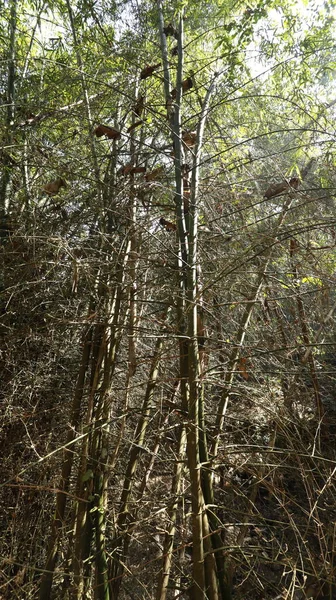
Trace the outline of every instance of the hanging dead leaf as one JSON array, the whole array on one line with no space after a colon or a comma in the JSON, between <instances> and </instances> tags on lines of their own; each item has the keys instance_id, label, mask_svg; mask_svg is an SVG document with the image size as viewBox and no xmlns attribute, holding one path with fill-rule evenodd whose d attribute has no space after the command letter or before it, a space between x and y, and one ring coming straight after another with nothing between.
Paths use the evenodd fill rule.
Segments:
<instances>
[{"instance_id":1,"label":"hanging dead leaf","mask_svg":"<svg viewBox=\"0 0 336 600\"><path fill-rule=\"evenodd\" d=\"M62 178L58 178L58 179L43 186L42 190L50 196L53 196L59 193L59 192L62 187L66 188L66 183L64 179Z\"/></svg>"},{"instance_id":2,"label":"hanging dead leaf","mask_svg":"<svg viewBox=\"0 0 336 600\"><path fill-rule=\"evenodd\" d=\"M161 63L157 63L157 64L145 67L141 72L140 75L140 79L142 80L147 78L151 76L155 70L159 68L161 65Z\"/></svg>"},{"instance_id":3,"label":"hanging dead leaf","mask_svg":"<svg viewBox=\"0 0 336 600\"><path fill-rule=\"evenodd\" d=\"M161 217L159 222L164 228L167 232L176 231L176 224L173 223Z\"/></svg>"},{"instance_id":4,"label":"hanging dead leaf","mask_svg":"<svg viewBox=\"0 0 336 600\"><path fill-rule=\"evenodd\" d=\"M249 379L249 374L248 374L246 366L247 366L247 358L245 357L241 357L238 364L238 371L246 381L247 380Z\"/></svg>"},{"instance_id":5,"label":"hanging dead leaf","mask_svg":"<svg viewBox=\"0 0 336 600\"><path fill-rule=\"evenodd\" d=\"M115 128L101 124L94 130L94 134L98 137L102 137L104 135L109 139L116 139L116 140L121 138L121 134L119 130Z\"/></svg>"},{"instance_id":6,"label":"hanging dead leaf","mask_svg":"<svg viewBox=\"0 0 336 600\"><path fill-rule=\"evenodd\" d=\"M282 183L276 184L271 185L266 191L264 195L264 198L270 199L271 198L277 196L281 194L288 189L289 186L287 181L283 181Z\"/></svg>"},{"instance_id":7,"label":"hanging dead leaf","mask_svg":"<svg viewBox=\"0 0 336 600\"><path fill-rule=\"evenodd\" d=\"M120 175L135 174L145 173L146 171L146 167L136 166L132 166L132 164L128 163L120 168L118 171L119 176Z\"/></svg>"},{"instance_id":8,"label":"hanging dead leaf","mask_svg":"<svg viewBox=\"0 0 336 600\"><path fill-rule=\"evenodd\" d=\"M189 77L182 81L182 91L185 92L189 90L193 87L193 81L191 76L189 76Z\"/></svg>"},{"instance_id":9,"label":"hanging dead leaf","mask_svg":"<svg viewBox=\"0 0 336 600\"><path fill-rule=\"evenodd\" d=\"M188 77L188 78L182 81L182 93L184 93L193 88L193 82L192 77ZM177 94L177 90L175 87L170 93L171 97L174 99L176 99Z\"/></svg>"},{"instance_id":10,"label":"hanging dead leaf","mask_svg":"<svg viewBox=\"0 0 336 600\"><path fill-rule=\"evenodd\" d=\"M130 133L131 132L138 127L144 123L142 122L144 121L140 120L138 121L133 124L127 129L127 133Z\"/></svg>"},{"instance_id":11,"label":"hanging dead leaf","mask_svg":"<svg viewBox=\"0 0 336 600\"><path fill-rule=\"evenodd\" d=\"M285 180L278 184L272 184L266 191L263 198L269 199L277 196L291 189L297 190L301 182L300 178L295 177L288 180L290 181Z\"/></svg>"},{"instance_id":12,"label":"hanging dead leaf","mask_svg":"<svg viewBox=\"0 0 336 600\"><path fill-rule=\"evenodd\" d=\"M297 251L299 247L299 245L296 239L292 238L294 239L290 239L290 256L292 257Z\"/></svg>"},{"instance_id":13,"label":"hanging dead leaf","mask_svg":"<svg viewBox=\"0 0 336 600\"><path fill-rule=\"evenodd\" d=\"M196 138L197 136L196 132L184 131L182 134L182 139L184 143L184 144L190 148L194 146L196 142Z\"/></svg>"},{"instance_id":14,"label":"hanging dead leaf","mask_svg":"<svg viewBox=\"0 0 336 600\"><path fill-rule=\"evenodd\" d=\"M145 180L148 181L154 181L162 178L162 177L164 173L164 167L162 166L155 169L149 173L145 175Z\"/></svg>"},{"instance_id":15,"label":"hanging dead leaf","mask_svg":"<svg viewBox=\"0 0 336 600\"><path fill-rule=\"evenodd\" d=\"M130 173L133 167L132 164L128 163L129 164L124 165L118 170L117 174L120 175L126 175Z\"/></svg>"}]
</instances>

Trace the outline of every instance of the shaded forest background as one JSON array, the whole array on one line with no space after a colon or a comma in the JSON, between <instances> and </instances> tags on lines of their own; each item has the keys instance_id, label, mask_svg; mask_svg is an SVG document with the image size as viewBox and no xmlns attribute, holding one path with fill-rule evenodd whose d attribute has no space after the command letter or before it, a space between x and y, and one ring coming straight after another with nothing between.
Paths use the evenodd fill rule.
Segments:
<instances>
[{"instance_id":1,"label":"shaded forest background","mask_svg":"<svg viewBox=\"0 0 336 600\"><path fill-rule=\"evenodd\" d=\"M1 540L0 599L166 599L197 600L336 599L336 493L335 274L336 262L335 3L270 0L187 2L88 0L0 1L0 130L1 446Z\"/></svg>"}]
</instances>

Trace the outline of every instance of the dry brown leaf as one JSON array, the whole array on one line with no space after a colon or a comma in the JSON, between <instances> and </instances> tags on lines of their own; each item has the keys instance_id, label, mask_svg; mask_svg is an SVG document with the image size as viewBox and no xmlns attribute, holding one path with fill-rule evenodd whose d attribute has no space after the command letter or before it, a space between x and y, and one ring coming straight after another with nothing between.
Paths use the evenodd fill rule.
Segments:
<instances>
[{"instance_id":1,"label":"dry brown leaf","mask_svg":"<svg viewBox=\"0 0 336 600\"><path fill-rule=\"evenodd\" d=\"M118 175L123 175L134 174L145 173L146 171L146 167L134 166L133 167L131 163L128 163L120 168L118 171Z\"/></svg>"},{"instance_id":2,"label":"dry brown leaf","mask_svg":"<svg viewBox=\"0 0 336 600\"><path fill-rule=\"evenodd\" d=\"M137 166L139 167L134 167L131 172L131 173L136 174L145 173L146 171L146 167Z\"/></svg>"},{"instance_id":3,"label":"dry brown leaf","mask_svg":"<svg viewBox=\"0 0 336 600\"><path fill-rule=\"evenodd\" d=\"M247 366L247 358L245 357L241 357L238 364L238 370L239 372L245 380L248 380L249 378L249 374L248 374L246 366Z\"/></svg>"},{"instance_id":4,"label":"dry brown leaf","mask_svg":"<svg viewBox=\"0 0 336 600\"><path fill-rule=\"evenodd\" d=\"M94 134L98 137L102 137L104 135L109 139L119 139L121 138L121 134L119 130L115 128L101 124L94 130Z\"/></svg>"},{"instance_id":5,"label":"dry brown leaf","mask_svg":"<svg viewBox=\"0 0 336 600\"><path fill-rule=\"evenodd\" d=\"M117 173L119 175L126 175L130 173L132 169L133 168L131 163L129 163L125 165L121 166Z\"/></svg>"},{"instance_id":6,"label":"dry brown leaf","mask_svg":"<svg viewBox=\"0 0 336 600\"><path fill-rule=\"evenodd\" d=\"M197 134L194 132L184 131L182 134L182 139L185 144L189 147L193 147L195 145L196 141Z\"/></svg>"},{"instance_id":7,"label":"dry brown leaf","mask_svg":"<svg viewBox=\"0 0 336 600\"><path fill-rule=\"evenodd\" d=\"M188 77L188 78L182 81L182 93L184 93L193 88L193 82L191 77ZM171 97L174 99L176 99L177 94L177 90L175 87L170 93Z\"/></svg>"},{"instance_id":8,"label":"dry brown leaf","mask_svg":"<svg viewBox=\"0 0 336 600\"><path fill-rule=\"evenodd\" d=\"M176 231L176 224L173 223L161 217L159 223L160 221L160 225L162 225L167 232Z\"/></svg>"},{"instance_id":9,"label":"dry brown leaf","mask_svg":"<svg viewBox=\"0 0 336 600\"><path fill-rule=\"evenodd\" d=\"M296 239L292 238L294 239L290 239L290 256L292 257L297 251L299 247L299 245Z\"/></svg>"},{"instance_id":10,"label":"dry brown leaf","mask_svg":"<svg viewBox=\"0 0 336 600\"><path fill-rule=\"evenodd\" d=\"M142 80L147 78L151 76L155 70L159 68L161 65L161 63L157 63L157 64L145 67L141 72L140 75L140 79Z\"/></svg>"},{"instance_id":11,"label":"dry brown leaf","mask_svg":"<svg viewBox=\"0 0 336 600\"><path fill-rule=\"evenodd\" d=\"M301 182L301 180L297 177L293 177L289 181L285 180L278 184L272 184L266 191L263 198L269 199L277 196L291 189L297 190Z\"/></svg>"},{"instance_id":12,"label":"dry brown leaf","mask_svg":"<svg viewBox=\"0 0 336 600\"><path fill-rule=\"evenodd\" d=\"M64 179L62 178L58 178L58 179L43 186L42 190L50 196L53 196L59 193L59 192L62 187L66 188L66 183Z\"/></svg>"},{"instance_id":13,"label":"dry brown leaf","mask_svg":"<svg viewBox=\"0 0 336 600\"><path fill-rule=\"evenodd\" d=\"M161 166L146 174L145 176L145 180L148 181L152 181L156 180L161 179L164 173L164 168L165 167Z\"/></svg>"}]
</instances>

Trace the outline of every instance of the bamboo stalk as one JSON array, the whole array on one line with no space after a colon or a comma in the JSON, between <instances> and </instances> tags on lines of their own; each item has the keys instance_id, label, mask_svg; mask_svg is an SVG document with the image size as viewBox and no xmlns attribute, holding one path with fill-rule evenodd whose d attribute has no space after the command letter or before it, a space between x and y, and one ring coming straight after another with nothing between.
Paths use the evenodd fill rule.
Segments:
<instances>
[{"instance_id":1,"label":"bamboo stalk","mask_svg":"<svg viewBox=\"0 0 336 600\"><path fill-rule=\"evenodd\" d=\"M307 356L306 361L309 365L310 373L313 386L316 406L318 417L321 421L324 413L324 409L321 397L320 389L314 355L311 350ZM298 313L302 336L303 341L307 349L310 348L310 333L309 331L304 303L300 294L299 286L296 282L295 287L297 293L296 298L297 309ZM299 280L299 274L298 267L294 259L294 250L291 259L294 276L297 281Z\"/></svg>"},{"instance_id":2,"label":"bamboo stalk","mask_svg":"<svg viewBox=\"0 0 336 600\"><path fill-rule=\"evenodd\" d=\"M16 47L17 13L17 0L11 0L10 5L10 17L9 24L10 40L8 56L7 84L6 97L7 108L5 138L1 144L5 147L11 147L13 142L13 128L15 116L15 87L16 71L15 67ZM8 207L9 198L11 186L13 165L9 154L6 150L2 155L1 161L2 165L2 175L0 185L0 221L5 223Z\"/></svg>"},{"instance_id":3,"label":"bamboo stalk","mask_svg":"<svg viewBox=\"0 0 336 600\"><path fill-rule=\"evenodd\" d=\"M185 454L186 438L186 430L184 426L182 426L180 431L174 477L172 481L171 496L173 498L173 502L169 510L168 515L169 516L162 554L162 566L160 571L158 584L156 594L156 600L166 600L173 558L173 549L180 492L182 480L183 466L183 462Z\"/></svg>"},{"instance_id":4,"label":"bamboo stalk","mask_svg":"<svg viewBox=\"0 0 336 600\"><path fill-rule=\"evenodd\" d=\"M117 529L118 535L113 545L113 557L110 564L109 572L111 581L112 597L114 600L118 597L120 589L126 556L123 550L125 539L127 548L127 525L130 514L129 510L133 489L134 479L141 453L142 448L145 438L148 425L153 406L152 404L154 392L157 382L161 357L162 347L164 339L160 336L158 337L151 365L144 399L140 418L135 430L134 439L130 454L130 458L126 470L117 521Z\"/></svg>"},{"instance_id":5,"label":"bamboo stalk","mask_svg":"<svg viewBox=\"0 0 336 600\"><path fill-rule=\"evenodd\" d=\"M40 600L47 600L50 596L53 579L58 553L58 547L65 517L66 503L67 498L66 493L69 489L70 483L70 478L74 456L74 451L72 446L64 451L64 459L62 464L61 477L58 487L58 491L56 495L56 504L55 515L52 524L52 528L47 547L47 558L44 571L41 579L39 595ZM88 371L91 349L93 331L91 326L89 326L83 336L83 345L81 363L77 378L77 382L72 405L70 425L67 437L66 443L67 449L76 438L76 433L79 427L82 401L86 376ZM88 313L92 315L92 300L90 306Z\"/></svg>"}]
</instances>

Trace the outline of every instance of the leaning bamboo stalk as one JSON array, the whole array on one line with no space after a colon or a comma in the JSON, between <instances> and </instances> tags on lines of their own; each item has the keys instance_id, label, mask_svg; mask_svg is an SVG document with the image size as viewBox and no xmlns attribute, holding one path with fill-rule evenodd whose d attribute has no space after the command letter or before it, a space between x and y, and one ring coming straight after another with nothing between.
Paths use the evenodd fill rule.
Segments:
<instances>
[{"instance_id":1,"label":"leaning bamboo stalk","mask_svg":"<svg viewBox=\"0 0 336 600\"><path fill-rule=\"evenodd\" d=\"M97 547L95 556L97 563L96 571L99 584L99 594L107 593L107 575L104 539L104 512L102 508L105 501L105 490L106 484L105 467L107 459L109 402L108 395L114 371L117 352L123 327L127 314L122 315L122 304L123 284L126 277L126 266L130 259L130 242L125 247L123 258L118 262L117 271L117 280L111 302L106 297L105 302L110 305L107 309L111 316L111 325L108 318L98 329L95 350L91 360L93 372L87 410L86 425L90 432L83 442L81 456L81 463L78 472L77 497L82 498L77 507L74 558L74 576L77 598L84 597L89 579L89 570L83 571L91 544L93 532L92 509L94 514ZM110 287L100 283L100 296L103 297L104 291ZM94 399L99 384L99 401L94 408ZM95 507L89 500L90 496L94 497L99 505ZM86 474L91 472L93 476L88 479ZM111 334L106 334L109 329Z\"/></svg>"},{"instance_id":2,"label":"leaning bamboo stalk","mask_svg":"<svg viewBox=\"0 0 336 600\"><path fill-rule=\"evenodd\" d=\"M96 583L95 587L97 600L110 600L110 588L108 572L108 557L106 551L106 538L105 534L106 526L107 483L108 479L107 473L109 449L109 411L108 392L110 385L110 381L108 377L103 377L96 414L96 421L98 426L94 432L90 456L92 463L92 469L94 469L93 492L93 496L94 500L93 504L96 546L95 557L95 565ZM115 357L117 353L107 350L105 358L104 372L111 373L112 370L110 362L110 357ZM118 343L115 336L114 344Z\"/></svg>"},{"instance_id":3,"label":"leaning bamboo stalk","mask_svg":"<svg viewBox=\"0 0 336 600\"><path fill-rule=\"evenodd\" d=\"M189 245L187 280L188 317L188 330L189 350L188 355L189 403L189 423L187 451L188 455L193 497L198 498L199 504L194 508L201 522L199 526L202 531L203 547L204 570L205 584L209 600L218 600L218 590L216 570L216 562L213 551L207 512L205 502L212 503L213 494L211 477L204 477L204 467L200 466L208 463L208 456L206 434L204 418L204 403L203 386L201 380L201 364L198 346L198 322L200 317L198 308L199 298L199 287L197 278L198 266L198 203L199 169L202 150L204 130L209 110L210 101L214 88L217 76L215 76L211 85L208 90L203 103L197 130L192 172L191 191L188 219ZM193 594L200 593L194 585Z\"/></svg>"},{"instance_id":4,"label":"leaning bamboo stalk","mask_svg":"<svg viewBox=\"0 0 336 600\"><path fill-rule=\"evenodd\" d=\"M10 39L8 58L7 83L6 95L7 107L7 112L5 126L5 136L2 142L4 148L12 146L13 140L13 124L15 120L15 89L16 71L15 67L16 47L17 15L17 0L11 0L10 5L9 33ZM13 171L13 165L9 152L3 151L1 160L2 166L2 173L0 185L0 217L1 225L4 226L7 215L10 193Z\"/></svg>"},{"instance_id":5,"label":"leaning bamboo stalk","mask_svg":"<svg viewBox=\"0 0 336 600\"><path fill-rule=\"evenodd\" d=\"M192 186L194 194L193 199L193 212L186 220L183 193L183 185L182 164L184 156L181 139L180 113L182 96L183 62L183 10L180 15L177 52L178 60L175 100L171 121L173 136L176 187L175 192L178 250L179 291L177 305L177 311L180 351L180 374L182 398L182 408L188 411L187 444L187 451L191 482L192 494L193 529L193 595L195 599L202 598L205 590L205 581L202 524L204 520L204 503L202 490L199 463L199 409L200 363L197 342L197 308L196 304L197 288L196 274L197 264L197 208L196 203L199 168L198 159L199 159L207 107L211 92L207 96L203 113L199 123L198 136L199 141L193 168ZM162 55L164 66L164 71L168 74L165 78L166 107L172 105L167 84L169 73L163 25L162 3L158 2ZM189 312L189 326L183 321Z\"/></svg>"},{"instance_id":6,"label":"leaning bamboo stalk","mask_svg":"<svg viewBox=\"0 0 336 600\"><path fill-rule=\"evenodd\" d=\"M167 527L162 554L162 566L160 572L158 585L156 595L156 600L166 600L173 558L173 548L175 533L179 500L182 478L185 453L186 439L186 431L185 426L182 426L180 431L177 455L177 459L175 467L175 471L172 482L171 495L173 499L173 502L168 512L168 520Z\"/></svg>"},{"instance_id":7,"label":"leaning bamboo stalk","mask_svg":"<svg viewBox=\"0 0 336 600\"><path fill-rule=\"evenodd\" d=\"M241 520L240 528L235 543L236 548L242 549L246 537L248 533L251 521L253 521L253 516L255 509L255 503L261 482L263 482L266 475L266 466L268 459L271 464L272 460L271 454L274 449L276 437L276 428L274 428L269 444L269 448L265 450L264 460L261 464L258 470L258 479L253 483L252 488L246 502L246 508L245 513ZM232 583L234 576L236 563L229 557L226 570L229 586L232 587Z\"/></svg>"},{"instance_id":8,"label":"leaning bamboo stalk","mask_svg":"<svg viewBox=\"0 0 336 600\"><path fill-rule=\"evenodd\" d=\"M77 481L77 489L76 496L82 499L77 504L73 560L74 582L75 588L73 594L74 598L78 598L78 600L84 596L86 584L88 578L83 575L88 575L88 569L84 574L84 566L90 550L92 532L91 505L88 498L93 495L93 476L88 476L90 462L88 457L91 456L90 445L92 445L92 428L91 424L95 426L94 399L101 377L101 371L102 365L106 351L106 332L104 327L103 332L100 327L97 333L96 347L97 356L92 355L92 360L94 368L86 414L86 422L85 426L88 432L82 443L80 463L78 470Z\"/></svg>"},{"instance_id":9,"label":"leaning bamboo stalk","mask_svg":"<svg viewBox=\"0 0 336 600\"><path fill-rule=\"evenodd\" d=\"M248 329L253 311L265 281L266 272L272 256L279 232L283 225L294 200L293 198L289 198L284 207L282 212L279 217L274 229L273 234L270 238L268 248L265 253L263 262L249 300L244 311L239 328L236 340L235 346L230 356L224 381L223 391L219 405L216 421L216 434L214 437L210 452L213 457L217 457L218 446L220 437L223 427L228 406L231 390L244 342Z\"/></svg>"},{"instance_id":10,"label":"leaning bamboo stalk","mask_svg":"<svg viewBox=\"0 0 336 600\"><path fill-rule=\"evenodd\" d=\"M151 472L152 472L155 460L158 454L162 440L166 430L166 426L169 420L169 413L167 413L160 423L153 447L150 454L150 459L145 472L141 481L137 495L137 499L138 503L143 496L144 492L149 480ZM180 386L176 386L172 394L170 402L173 402Z\"/></svg>"},{"instance_id":11,"label":"leaning bamboo stalk","mask_svg":"<svg viewBox=\"0 0 336 600\"><path fill-rule=\"evenodd\" d=\"M211 445L210 454L213 458L217 456L218 446L221 432L223 427L231 390L233 384L235 373L240 357L245 338L253 311L264 283L267 269L273 253L273 248L278 234L284 222L294 198L290 198L286 204L278 220L271 240L255 285L251 295L251 298L245 309L238 332L236 345L230 356L224 381L224 389L222 394L216 421L216 434ZM218 530L219 522L216 515L216 510L212 510L208 512L208 517L211 524L212 536L212 542L215 553L217 567L218 583L220 587L222 600L231 600L231 581L230 564L228 560L224 561L221 550L222 544ZM209 470L203 470L203 486L206 502L212 502L212 477ZM209 466L209 458L207 454L204 454L203 458Z\"/></svg>"},{"instance_id":12,"label":"leaning bamboo stalk","mask_svg":"<svg viewBox=\"0 0 336 600\"><path fill-rule=\"evenodd\" d=\"M198 600L203 599L205 590L204 552L203 543L203 510L204 504L201 483L199 463L199 435L198 422L199 406L197 398L197 394L199 383L199 369L198 350L194 360L190 360L195 347L190 336L187 322L184 326L185 313L191 309L186 303L188 299L188 279L190 267L189 258L189 240L184 208L182 163L184 155L181 138L181 112L183 69L183 9L179 17L178 46L178 62L176 82L176 95L173 116L173 139L175 158L175 178L176 186L175 193L177 228L177 234L179 246L179 292L182 299L181 305L178 309L178 318L181 319L180 326L181 337L188 334L187 344L181 344L181 349L183 353L181 357L181 388L185 396L181 403L187 404L188 415L187 436L187 456L191 483L192 515L193 563L192 570L193 580L192 589L193 599ZM191 319L194 320L195 311L191 311Z\"/></svg>"},{"instance_id":13,"label":"leaning bamboo stalk","mask_svg":"<svg viewBox=\"0 0 336 600\"><path fill-rule=\"evenodd\" d=\"M308 355L306 361L309 365L310 373L313 386L316 406L319 420L323 417L324 412L317 372L315 360L312 350ZM296 300L297 308L303 341L307 349L310 348L310 334L307 322L307 318L304 303L300 294L299 285L295 285L296 293ZM291 240L290 252L290 256L293 270L296 281L299 281L299 273L297 264L295 263L294 256L296 249L296 245L295 240Z\"/></svg>"},{"instance_id":14,"label":"leaning bamboo stalk","mask_svg":"<svg viewBox=\"0 0 336 600\"><path fill-rule=\"evenodd\" d=\"M123 552L125 537L127 538L127 524L129 516L129 509L133 491L134 479L151 414L153 397L157 382L164 338L160 335L157 340L152 361L146 390L141 412L141 416L136 428L129 461L126 470L122 493L121 496L119 512L117 520L117 537L115 541L113 555L109 571L112 582L112 598L118 598L124 570L124 564L126 557Z\"/></svg>"},{"instance_id":15,"label":"leaning bamboo stalk","mask_svg":"<svg viewBox=\"0 0 336 600\"><path fill-rule=\"evenodd\" d=\"M30 189L29 164L29 148L27 132L23 128L23 144L22 165L23 187L24 187L25 195L24 201L22 205L21 211L22 213L25 207L27 211L30 209L31 190ZM27 75L29 63L30 60L38 26L41 20L41 16L45 9L46 2L44 1L41 5L38 12L35 23L31 32L30 40L25 59L21 77L20 78L19 91L23 87Z\"/></svg>"},{"instance_id":16,"label":"leaning bamboo stalk","mask_svg":"<svg viewBox=\"0 0 336 600\"><path fill-rule=\"evenodd\" d=\"M167 44L166 37L164 31L164 26L163 5L162 0L157 0L158 18L158 22L160 39L161 51L163 62L164 77L164 81L165 99L168 107L168 103L170 92L170 81L169 64Z\"/></svg>"},{"instance_id":17,"label":"leaning bamboo stalk","mask_svg":"<svg viewBox=\"0 0 336 600\"><path fill-rule=\"evenodd\" d=\"M94 485L94 494L96 499L95 504L95 528L96 550L95 556L96 576L96 583L95 588L97 600L110 600L110 588L108 570L108 557L106 551L106 537L105 533L106 525L105 519L106 509L106 478L105 474L104 463L98 463L96 471ZM103 438L101 452L102 458L105 454L106 448L106 433L104 430L101 434Z\"/></svg>"},{"instance_id":18,"label":"leaning bamboo stalk","mask_svg":"<svg viewBox=\"0 0 336 600\"><path fill-rule=\"evenodd\" d=\"M140 502L142 498L149 480L152 471L154 466L155 460L158 454L169 418L169 414L167 414L160 426L160 428L157 434L153 449L150 452L150 460L147 466L140 485L138 490L136 494L136 508L132 512L132 522L129 527L124 539L124 555L126 556L128 552L129 543L131 538L130 533L134 528L134 524L138 522L138 513L141 506Z\"/></svg>"},{"instance_id":19,"label":"leaning bamboo stalk","mask_svg":"<svg viewBox=\"0 0 336 600\"><path fill-rule=\"evenodd\" d=\"M61 491L57 493L56 500L56 511L52 526L52 531L49 539L45 571L41 579L39 596L41 600L48 600L50 596L54 572L57 559L59 539L62 529L66 506L66 495L63 493L68 489L73 460L73 453L67 451L62 467L61 482L59 488ZM78 376L76 389L74 397L72 410L71 427L67 439L67 444L72 442L75 438L80 418L80 411L86 375L88 369L90 357L92 338L92 329L91 326L85 336L84 346L81 365ZM91 115L90 101L81 57L78 44L72 9L69 0L67 0L67 6L73 39L76 51L77 63L80 73L86 116L89 129L91 132L93 123ZM92 156L94 167L96 185L99 196L102 196L102 189L100 179L98 162L93 135L91 134L90 139ZM89 311L89 315L94 312L94 305L91 299ZM12 3L16 7L16 0Z\"/></svg>"},{"instance_id":20,"label":"leaning bamboo stalk","mask_svg":"<svg viewBox=\"0 0 336 600\"><path fill-rule=\"evenodd\" d=\"M70 486L70 478L74 457L74 452L72 447L72 443L76 438L76 433L79 427L82 401L86 377L88 372L91 349L93 330L91 324L83 335L83 345L81 363L78 374L71 412L70 426L66 441L66 449L64 452L64 458L61 471L61 478L58 487L58 491L56 495L56 507L51 532L47 546L47 558L44 573L41 580L39 596L40 600L47 600L50 596L54 573L57 560L59 542L63 527L65 515L67 494ZM90 305L88 312L89 316L93 313L92 299Z\"/></svg>"},{"instance_id":21,"label":"leaning bamboo stalk","mask_svg":"<svg viewBox=\"0 0 336 600\"><path fill-rule=\"evenodd\" d=\"M108 579L108 561L105 548L105 512L107 477L106 473L109 450L108 445L108 430L104 427L95 431L92 442L90 455L95 473L93 485L93 495L95 499L94 513L96 540L96 551L95 558L97 586L96 584L97 597L102 600L107 600L112 592ZM129 232L129 242L127 246L127 260L121 273L123 277L129 276L128 306L127 313L129 320L129 365L126 386L126 398L129 392L130 378L135 374L136 364L135 350L136 336L137 310L137 268L139 248L136 232L137 206L136 196L134 192L134 176L131 172L130 177ZM104 423L108 423L110 403L108 399L108 390L111 384L111 378L113 374L116 351L116 330L113 330L110 350L107 354L104 363L104 373L100 393L100 399L96 409L95 420ZM134 133L131 137L130 151L132 164L134 163L135 149ZM117 290L117 305L120 310L120 300L121 284ZM114 322L117 313L114 311Z\"/></svg>"},{"instance_id":22,"label":"leaning bamboo stalk","mask_svg":"<svg viewBox=\"0 0 336 600\"><path fill-rule=\"evenodd\" d=\"M138 209L134 181L134 174L131 169L129 176L130 198L128 211L130 248L130 254L128 267L129 285L129 328L128 335L129 347L128 351L129 359L129 366L128 371L129 377L133 377L137 368L136 359L136 336L137 314L137 305L138 293L137 276L138 258L140 251L137 232L137 217ZM130 156L131 160L130 165L133 167L135 163L136 148L135 135L135 131L133 131L130 137ZM135 96L138 96L138 85L136 82L135 91ZM135 123L135 115L133 114L132 122Z\"/></svg>"},{"instance_id":23,"label":"leaning bamboo stalk","mask_svg":"<svg viewBox=\"0 0 336 600\"><path fill-rule=\"evenodd\" d=\"M90 100L86 78L84 70L82 57L80 52L74 18L73 12L70 0L66 0L66 4L70 23L70 27L74 45L78 70L81 83L85 109L87 122L90 133L90 140L91 152L95 176L97 192L102 203L103 200L103 191L100 178L100 173L98 159L93 132L93 121L91 113Z\"/></svg>"},{"instance_id":24,"label":"leaning bamboo stalk","mask_svg":"<svg viewBox=\"0 0 336 600\"><path fill-rule=\"evenodd\" d=\"M177 260L177 267L179 274L178 292L176 301L177 321L177 327L179 340L180 379L182 399L182 410L187 411L188 407L187 394L188 360L188 345L186 339L185 311L186 307L185 288L186 280L185 271L187 263L187 235L183 201L183 181L182 170L183 154L180 117L180 109L182 94L183 56L183 19L181 14L180 16L178 42L178 64L176 86L176 95L173 112L169 112L168 108L171 104L169 63L166 38L164 30L163 0L157 0L159 31L164 73L164 83L165 99L174 150L175 190L175 207L177 223L177 241L178 245Z\"/></svg>"}]
</instances>

